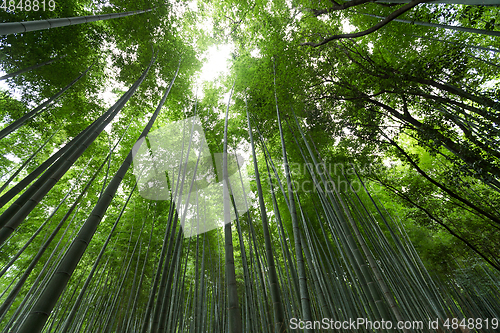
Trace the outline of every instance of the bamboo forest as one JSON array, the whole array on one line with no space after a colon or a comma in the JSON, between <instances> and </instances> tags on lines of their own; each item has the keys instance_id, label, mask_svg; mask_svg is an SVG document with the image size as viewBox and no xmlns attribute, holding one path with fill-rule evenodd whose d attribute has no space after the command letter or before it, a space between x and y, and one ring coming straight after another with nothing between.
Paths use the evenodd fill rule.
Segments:
<instances>
[{"instance_id":1,"label":"bamboo forest","mask_svg":"<svg viewBox=\"0 0 500 333\"><path fill-rule=\"evenodd\" d=\"M500 332L500 0L0 0L0 333L77 332L283 333L288 332L432 332L445 333Z\"/></svg>"}]
</instances>

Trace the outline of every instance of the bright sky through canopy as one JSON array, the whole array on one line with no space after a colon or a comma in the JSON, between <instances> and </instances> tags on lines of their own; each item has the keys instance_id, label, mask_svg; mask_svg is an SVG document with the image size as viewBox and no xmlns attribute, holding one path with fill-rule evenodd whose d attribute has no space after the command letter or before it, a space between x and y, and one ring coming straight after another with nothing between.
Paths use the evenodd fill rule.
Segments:
<instances>
[{"instance_id":1,"label":"bright sky through canopy","mask_svg":"<svg viewBox=\"0 0 500 333\"><path fill-rule=\"evenodd\" d=\"M212 81L218 76L222 74L227 74L229 71L228 66L228 62L231 56L231 52L233 49L233 45L229 44L225 44L221 45L217 45L209 47L208 51L204 55L208 61L203 65L199 79L199 83L206 81Z\"/></svg>"}]
</instances>

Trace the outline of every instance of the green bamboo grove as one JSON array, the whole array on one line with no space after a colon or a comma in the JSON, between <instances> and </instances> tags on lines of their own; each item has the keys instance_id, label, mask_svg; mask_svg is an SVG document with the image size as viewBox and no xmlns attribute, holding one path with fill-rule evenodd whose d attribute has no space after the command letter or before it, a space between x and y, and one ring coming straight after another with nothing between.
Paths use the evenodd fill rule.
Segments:
<instances>
[{"instance_id":1,"label":"green bamboo grove","mask_svg":"<svg viewBox=\"0 0 500 333\"><path fill-rule=\"evenodd\" d=\"M0 332L231 332L498 332L500 328L500 144L500 6L494 1L313 1L305 0L197 2L68 0L42 10L30 1L6 2L1 10L0 37L0 290ZM219 45L230 45L229 69L213 79L199 79L208 53Z\"/></svg>"}]
</instances>

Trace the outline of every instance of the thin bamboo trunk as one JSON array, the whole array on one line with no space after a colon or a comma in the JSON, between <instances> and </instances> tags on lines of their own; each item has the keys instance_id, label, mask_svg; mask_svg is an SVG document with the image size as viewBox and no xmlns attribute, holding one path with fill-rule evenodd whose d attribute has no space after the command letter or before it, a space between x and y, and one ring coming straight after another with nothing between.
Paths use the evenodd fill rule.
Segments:
<instances>
[{"instance_id":1,"label":"thin bamboo trunk","mask_svg":"<svg viewBox=\"0 0 500 333\"><path fill-rule=\"evenodd\" d=\"M478 46L466 44L461 44L460 42L454 41L450 41L434 38L429 37L425 36L415 35L411 35L418 38L423 38L425 39L437 41L445 43L453 44L455 45L462 46L462 45L466 47L480 50L489 51L497 53L500 53L500 49L497 49L488 47Z\"/></svg>"},{"instance_id":2,"label":"thin bamboo trunk","mask_svg":"<svg viewBox=\"0 0 500 333\"><path fill-rule=\"evenodd\" d=\"M132 11L119 13L98 15L74 17L53 19L33 21L0 23L0 35L6 35L16 33L22 33L59 27L71 25L81 24L89 22L99 21L129 16L149 12L153 9L147 9L145 10Z\"/></svg>"},{"instance_id":3,"label":"thin bamboo trunk","mask_svg":"<svg viewBox=\"0 0 500 333\"><path fill-rule=\"evenodd\" d=\"M76 142L88 132L89 126L84 131L80 132L76 137L71 140L62 148L52 155L39 166L7 192L0 197L0 209L4 206L25 188L56 161L65 153L70 149L72 145ZM2 219L0 222L0 226L4 226L7 221Z\"/></svg>"},{"instance_id":4,"label":"thin bamboo trunk","mask_svg":"<svg viewBox=\"0 0 500 333\"><path fill-rule=\"evenodd\" d=\"M498 1L496 0L432 0L428 2L431 4L458 4L469 5L490 6L499 6ZM411 1L409 0L378 0L374 2L381 3L407 3Z\"/></svg>"},{"instance_id":5,"label":"thin bamboo trunk","mask_svg":"<svg viewBox=\"0 0 500 333\"><path fill-rule=\"evenodd\" d=\"M143 262L143 264L141 274L136 291L136 292L132 306L132 311L127 322L127 324L124 331L127 332L131 332L132 318L134 318L134 312L136 311L139 295L140 290L142 289L144 277L145 275L146 265L148 261L150 251L151 247L151 242L154 230L154 226L155 220L156 215L155 215L152 222L151 223L151 228L150 235L146 252Z\"/></svg>"},{"instance_id":6,"label":"thin bamboo trunk","mask_svg":"<svg viewBox=\"0 0 500 333\"><path fill-rule=\"evenodd\" d=\"M38 154L50 141L61 129L63 127L61 127L55 131L35 152L25 161L23 163L9 178L0 189L0 194L6 188L7 188L11 181L15 179L20 172L35 158Z\"/></svg>"},{"instance_id":7,"label":"thin bamboo trunk","mask_svg":"<svg viewBox=\"0 0 500 333\"><path fill-rule=\"evenodd\" d=\"M230 100L235 86L235 82L229 96L225 118L224 137L223 160L223 193L224 215L225 262L226 280L228 295L228 333L242 333L242 325L240 307L238 297L234 258L231 224L230 209L230 189L228 173L227 148L227 135Z\"/></svg>"},{"instance_id":8,"label":"thin bamboo trunk","mask_svg":"<svg viewBox=\"0 0 500 333\"><path fill-rule=\"evenodd\" d=\"M67 56L65 54L64 56L49 60L45 62L28 67L17 71L12 73L7 74L1 77L0 76L0 80L4 80L8 78L14 77L20 74L33 70L52 63L57 60L62 59Z\"/></svg>"},{"instance_id":9,"label":"thin bamboo trunk","mask_svg":"<svg viewBox=\"0 0 500 333\"><path fill-rule=\"evenodd\" d=\"M414 24L416 25L427 26L446 29L466 32L485 35L495 36L500 37L500 31L492 31L488 30L478 29L463 27L453 26L426 22L414 21L398 19L393 19L393 21L404 23ZM385 17L371 14L362 14L364 15L372 17L385 19Z\"/></svg>"},{"instance_id":10,"label":"thin bamboo trunk","mask_svg":"<svg viewBox=\"0 0 500 333\"><path fill-rule=\"evenodd\" d=\"M284 317L281 298L280 295L280 288L275 267L273 251L270 235L266 209L265 207L264 200L258 167L252 131L248 110L247 111L247 117L248 129L252 154L259 201L265 244L269 275L269 279L275 322L274 332L286 332L286 326L284 322Z\"/></svg>"},{"instance_id":11,"label":"thin bamboo trunk","mask_svg":"<svg viewBox=\"0 0 500 333\"><path fill-rule=\"evenodd\" d=\"M76 78L72 81L65 87L34 109L4 128L0 132L0 140L20 127L24 124L30 119L38 115L51 103L56 100L69 89L77 82L92 68L93 64L92 64L83 72Z\"/></svg>"}]
</instances>

